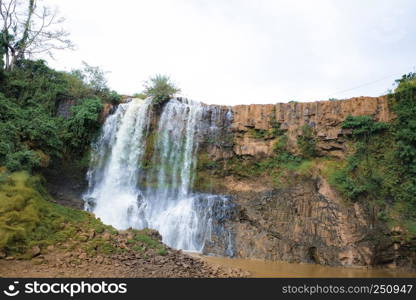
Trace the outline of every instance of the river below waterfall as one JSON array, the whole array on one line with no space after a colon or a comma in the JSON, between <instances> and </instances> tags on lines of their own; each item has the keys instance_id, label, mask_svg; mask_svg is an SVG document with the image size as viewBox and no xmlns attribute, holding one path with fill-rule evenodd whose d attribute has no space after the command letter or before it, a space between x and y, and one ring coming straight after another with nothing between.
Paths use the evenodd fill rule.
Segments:
<instances>
[{"instance_id":1,"label":"river below waterfall","mask_svg":"<svg viewBox=\"0 0 416 300\"><path fill-rule=\"evenodd\" d=\"M228 268L239 268L250 273L250 277L261 278L285 278L289 277L294 278L298 277L315 278L333 278L338 277L342 278L355 277L360 277L364 278L371 277L376 278L397 277L416 278L416 273L412 273L401 270L381 268L349 267L333 267L314 264L300 264L277 261L273 261L250 259L245 259L231 258L212 256L207 256L197 255L202 259L212 265L217 265Z\"/></svg>"}]
</instances>

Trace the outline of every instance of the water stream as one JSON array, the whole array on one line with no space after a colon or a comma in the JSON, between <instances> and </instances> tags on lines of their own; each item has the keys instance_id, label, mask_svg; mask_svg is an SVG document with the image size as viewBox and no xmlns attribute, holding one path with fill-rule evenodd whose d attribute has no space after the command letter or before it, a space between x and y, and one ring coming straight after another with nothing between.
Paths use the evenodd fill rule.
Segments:
<instances>
[{"instance_id":1,"label":"water stream","mask_svg":"<svg viewBox=\"0 0 416 300\"><path fill-rule=\"evenodd\" d=\"M287 277L294 278L298 277L305 278L330 278L359 277L364 278L369 277L382 278L397 277L401 278L405 277L416 278L416 274L398 269L375 268L357 267L334 267L315 264L309 264L291 263L278 261L274 261L250 259L242 259L221 257L209 256L198 256L209 263L214 265L218 265L227 268L237 268L250 272L250 277L263 278L289 278Z\"/></svg>"}]
</instances>

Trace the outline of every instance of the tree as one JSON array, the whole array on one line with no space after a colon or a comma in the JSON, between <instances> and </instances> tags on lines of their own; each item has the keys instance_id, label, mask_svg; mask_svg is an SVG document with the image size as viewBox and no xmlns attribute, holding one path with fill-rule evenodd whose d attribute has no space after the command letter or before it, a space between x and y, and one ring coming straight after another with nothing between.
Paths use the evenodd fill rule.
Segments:
<instances>
[{"instance_id":1,"label":"tree","mask_svg":"<svg viewBox=\"0 0 416 300\"><path fill-rule=\"evenodd\" d=\"M0 0L1 41L0 45L5 53L5 70L12 70L18 61L26 58L30 58L36 55L45 54L51 56L54 50L65 49L73 49L74 46L68 38L69 33L58 26L66 20L63 18L58 18L57 11L46 6L39 6L38 3L42 0Z\"/></svg>"},{"instance_id":2,"label":"tree","mask_svg":"<svg viewBox=\"0 0 416 300\"><path fill-rule=\"evenodd\" d=\"M108 82L106 76L106 74L110 72L102 70L99 66L92 66L87 63L83 61L83 68L81 69L72 70L69 74L77 78L93 91L94 95L98 96L105 102L110 102L116 104L120 102L121 96L116 92L112 90L108 87Z\"/></svg>"},{"instance_id":3,"label":"tree","mask_svg":"<svg viewBox=\"0 0 416 300\"><path fill-rule=\"evenodd\" d=\"M92 66L87 63L83 60L83 69L72 70L70 74L74 75L80 79L86 84L92 88L95 92L100 93L104 92L109 90L106 75L109 72L104 71L97 66Z\"/></svg>"},{"instance_id":4,"label":"tree","mask_svg":"<svg viewBox=\"0 0 416 300\"><path fill-rule=\"evenodd\" d=\"M405 91L416 87L416 73L412 72L408 73L410 74L404 74L402 77L402 78L395 80L395 82L397 86L394 92L396 93Z\"/></svg>"},{"instance_id":5,"label":"tree","mask_svg":"<svg viewBox=\"0 0 416 300\"><path fill-rule=\"evenodd\" d=\"M153 103L156 105L162 105L164 102L169 100L172 96L181 91L171 80L169 76L158 74L146 81L144 87L145 87L144 92L145 95L153 98Z\"/></svg>"}]
</instances>

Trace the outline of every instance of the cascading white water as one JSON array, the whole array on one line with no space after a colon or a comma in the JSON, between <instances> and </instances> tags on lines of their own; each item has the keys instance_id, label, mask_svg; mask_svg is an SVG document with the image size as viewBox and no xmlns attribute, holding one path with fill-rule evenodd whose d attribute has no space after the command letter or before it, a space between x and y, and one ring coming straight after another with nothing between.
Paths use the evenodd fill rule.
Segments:
<instances>
[{"instance_id":1,"label":"cascading white water","mask_svg":"<svg viewBox=\"0 0 416 300\"><path fill-rule=\"evenodd\" d=\"M140 163L145 147L144 141L149 123L150 104L152 100L143 101L135 99L128 103L120 104L116 112L108 117L103 127L102 133L97 142L93 146L90 170L87 175L90 187L84 197L87 209L92 211L102 219L104 223L110 224L118 228L125 228L139 224L138 215L137 198L142 194L137 185L138 175L140 171Z\"/></svg>"},{"instance_id":2,"label":"cascading white water","mask_svg":"<svg viewBox=\"0 0 416 300\"><path fill-rule=\"evenodd\" d=\"M115 113L107 118L98 141L94 144L90 170L88 174L89 188L84 197L87 209L92 211L106 223L121 229L131 227L140 229L145 228L153 228L160 232L165 243L174 248L199 252L203 251L206 242L210 240L213 231L222 231L212 222L217 218L224 218L229 200L223 196L195 193L191 191L198 147L197 135L203 131L204 127L203 117L206 107L194 101L172 99L164 106L156 129L152 132L148 131L151 117L151 99L144 101L135 100L119 106ZM151 166L144 169L144 157L146 142L154 142L151 161L146 164ZM154 136L149 141L149 134Z\"/></svg>"}]
</instances>

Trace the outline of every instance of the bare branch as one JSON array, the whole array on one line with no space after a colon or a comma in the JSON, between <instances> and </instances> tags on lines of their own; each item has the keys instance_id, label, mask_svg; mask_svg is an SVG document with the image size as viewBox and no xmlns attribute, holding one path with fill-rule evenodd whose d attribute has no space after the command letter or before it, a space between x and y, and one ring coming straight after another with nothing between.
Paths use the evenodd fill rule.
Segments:
<instances>
[{"instance_id":1,"label":"bare branch","mask_svg":"<svg viewBox=\"0 0 416 300\"><path fill-rule=\"evenodd\" d=\"M27 56L30 57L45 54L51 57L54 50L70 49L74 49L74 44L70 41L68 32L58 26L64 22L65 18L58 18L57 10L39 4L40 0L0 0L0 24L2 32L0 37L5 48L6 52L6 68L11 70L17 61L23 59Z\"/></svg>"}]
</instances>

